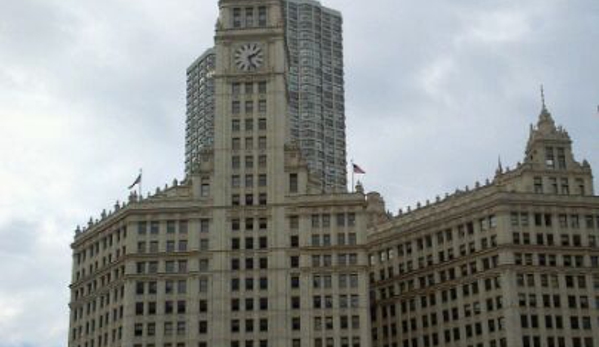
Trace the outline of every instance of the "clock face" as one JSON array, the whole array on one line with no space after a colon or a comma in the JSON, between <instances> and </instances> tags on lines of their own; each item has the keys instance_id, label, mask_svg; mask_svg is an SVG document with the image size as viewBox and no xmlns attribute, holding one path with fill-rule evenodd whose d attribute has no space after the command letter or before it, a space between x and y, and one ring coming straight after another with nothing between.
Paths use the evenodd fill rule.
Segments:
<instances>
[{"instance_id":1,"label":"clock face","mask_svg":"<svg viewBox=\"0 0 599 347\"><path fill-rule=\"evenodd\" d=\"M238 69L247 72L256 70L262 66L264 59L264 54L262 48L259 44L255 43L249 43L243 45L236 50L234 62Z\"/></svg>"}]
</instances>

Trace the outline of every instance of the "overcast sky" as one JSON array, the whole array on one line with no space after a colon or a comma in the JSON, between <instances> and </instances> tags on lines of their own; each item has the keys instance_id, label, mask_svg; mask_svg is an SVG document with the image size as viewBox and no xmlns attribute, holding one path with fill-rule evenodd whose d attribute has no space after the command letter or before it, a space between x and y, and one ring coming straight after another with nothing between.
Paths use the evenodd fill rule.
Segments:
<instances>
[{"instance_id":1,"label":"overcast sky","mask_svg":"<svg viewBox=\"0 0 599 347\"><path fill-rule=\"evenodd\" d=\"M0 0L0 318L0 347L61 347L66 346L71 255L69 246L75 228L125 196L140 167L144 167L144 186L153 188L183 176L185 108L185 69L213 40L217 0L187 0L167 1L145 0ZM522 160L529 124L536 121L541 107L539 84L545 84L548 105L557 123L565 126L573 138L576 158L586 158L599 171L599 1L595 0L450 0L372 0L324 0L324 4L342 11L345 18L346 99L349 154L368 174L364 178L366 189L380 191L393 211L493 176L499 154L507 166Z\"/></svg>"}]
</instances>

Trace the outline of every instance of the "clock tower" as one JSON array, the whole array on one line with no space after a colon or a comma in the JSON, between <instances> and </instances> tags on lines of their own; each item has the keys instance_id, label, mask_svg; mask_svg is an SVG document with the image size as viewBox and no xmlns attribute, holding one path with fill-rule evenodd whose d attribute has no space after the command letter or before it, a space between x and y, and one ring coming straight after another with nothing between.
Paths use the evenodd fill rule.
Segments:
<instances>
[{"instance_id":1,"label":"clock tower","mask_svg":"<svg viewBox=\"0 0 599 347\"><path fill-rule=\"evenodd\" d=\"M214 75L216 99L215 108L215 139L214 144L215 186L220 188L214 198L215 205L263 205L267 203L281 203L284 196L281 187L285 186L284 153L289 131L287 116L287 85L286 81L287 63L282 2L278 0L221 0L219 4L220 10L215 39L217 61Z\"/></svg>"}]
</instances>

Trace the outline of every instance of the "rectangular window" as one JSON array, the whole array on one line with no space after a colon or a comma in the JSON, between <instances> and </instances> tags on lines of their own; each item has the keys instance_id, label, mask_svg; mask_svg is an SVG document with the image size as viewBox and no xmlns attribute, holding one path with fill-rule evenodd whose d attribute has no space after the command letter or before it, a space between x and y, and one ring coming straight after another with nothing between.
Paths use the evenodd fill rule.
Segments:
<instances>
[{"instance_id":1,"label":"rectangular window","mask_svg":"<svg viewBox=\"0 0 599 347\"><path fill-rule=\"evenodd\" d=\"M534 180L534 192L537 194L542 194L543 192L543 186L542 177L535 177Z\"/></svg>"},{"instance_id":2,"label":"rectangular window","mask_svg":"<svg viewBox=\"0 0 599 347\"><path fill-rule=\"evenodd\" d=\"M266 119L262 118L261 117L258 121L258 129L261 130L267 130L267 123Z\"/></svg>"},{"instance_id":3,"label":"rectangular window","mask_svg":"<svg viewBox=\"0 0 599 347\"><path fill-rule=\"evenodd\" d=\"M253 169L254 165L254 157L252 156L246 156L245 159L245 165L246 169Z\"/></svg>"},{"instance_id":4,"label":"rectangular window","mask_svg":"<svg viewBox=\"0 0 599 347\"><path fill-rule=\"evenodd\" d=\"M253 187L254 183L254 176L250 174L245 176L245 187L249 188Z\"/></svg>"},{"instance_id":5,"label":"rectangular window","mask_svg":"<svg viewBox=\"0 0 599 347\"><path fill-rule=\"evenodd\" d=\"M245 94L248 95L252 95L254 92L254 84L252 82L249 82L245 83Z\"/></svg>"},{"instance_id":6,"label":"rectangular window","mask_svg":"<svg viewBox=\"0 0 599 347\"><path fill-rule=\"evenodd\" d=\"M258 25L261 27L265 27L267 24L267 8L264 6L262 6L258 8Z\"/></svg>"},{"instance_id":7,"label":"rectangular window","mask_svg":"<svg viewBox=\"0 0 599 347\"><path fill-rule=\"evenodd\" d=\"M233 83L232 86L232 94L235 95L239 95L241 91L241 87L240 83Z\"/></svg>"},{"instance_id":8,"label":"rectangular window","mask_svg":"<svg viewBox=\"0 0 599 347\"><path fill-rule=\"evenodd\" d=\"M245 9L245 13L246 27L253 27L254 25L254 9L250 7Z\"/></svg>"},{"instance_id":9,"label":"rectangular window","mask_svg":"<svg viewBox=\"0 0 599 347\"><path fill-rule=\"evenodd\" d=\"M565 149L563 148L559 148L557 149L558 153L558 168L562 170L566 169L566 162Z\"/></svg>"},{"instance_id":10,"label":"rectangular window","mask_svg":"<svg viewBox=\"0 0 599 347\"><path fill-rule=\"evenodd\" d=\"M232 159L231 164L232 162L232 169L239 169L240 167L240 157L238 156L233 156Z\"/></svg>"},{"instance_id":11,"label":"rectangular window","mask_svg":"<svg viewBox=\"0 0 599 347\"><path fill-rule=\"evenodd\" d=\"M267 104L266 100L259 100L258 108L258 112L261 113L266 113L267 111Z\"/></svg>"},{"instance_id":12,"label":"rectangular window","mask_svg":"<svg viewBox=\"0 0 599 347\"><path fill-rule=\"evenodd\" d=\"M240 28L242 24L242 13L240 8L234 8L233 11L233 23L232 23L234 28Z\"/></svg>"},{"instance_id":13,"label":"rectangular window","mask_svg":"<svg viewBox=\"0 0 599 347\"><path fill-rule=\"evenodd\" d=\"M297 193L298 191L298 176L296 173L292 173L289 177L289 189L290 193Z\"/></svg>"},{"instance_id":14,"label":"rectangular window","mask_svg":"<svg viewBox=\"0 0 599 347\"><path fill-rule=\"evenodd\" d=\"M561 181L561 191L562 195L568 195L570 194L569 189L569 182L568 178L562 178Z\"/></svg>"},{"instance_id":15,"label":"rectangular window","mask_svg":"<svg viewBox=\"0 0 599 347\"><path fill-rule=\"evenodd\" d=\"M248 114L253 114L254 110L254 105L253 101L250 100L245 102L245 113Z\"/></svg>"},{"instance_id":16,"label":"rectangular window","mask_svg":"<svg viewBox=\"0 0 599 347\"><path fill-rule=\"evenodd\" d=\"M254 123L253 119L246 119L245 122L245 130L248 131L253 131L254 127Z\"/></svg>"},{"instance_id":17,"label":"rectangular window","mask_svg":"<svg viewBox=\"0 0 599 347\"><path fill-rule=\"evenodd\" d=\"M263 81L262 81L258 83L258 93L261 94L266 94L267 92L267 82Z\"/></svg>"},{"instance_id":18,"label":"rectangular window","mask_svg":"<svg viewBox=\"0 0 599 347\"><path fill-rule=\"evenodd\" d=\"M258 181L259 187L266 187L267 183L267 176L266 174L263 174L259 175L259 183Z\"/></svg>"},{"instance_id":19,"label":"rectangular window","mask_svg":"<svg viewBox=\"0 0 599 347\"><path fill-rule=\"evenodd\" d=\"M239 101L233 101L232 104L232 114L239 114L241 110L241 105Z\"/></svg>"},{"instance_id":20,"label":"rectangular window","mask_svg":"<svg viewBox=\"0 0 599 347\"><path fill-rule=\"evenodd\" d=\"M241 148L241 139L239 138L232 138L232 149L235 150L240 150Z\"/></svg>"},{"instance_id":21,"label":"rectangular window","mask_svg":"<svg viewBox=\"0 0 599 347\"><path fill-rule=\"evenodd\" d=\"M258 138L258 146L260 150L265 150L267 146L267 138L263 136Z\"/></svg>"},{"instance_id":22,"label":"rectangular window","mask_svg":"<svg viewBox=\"0 0 599 347\"><path fill-rule=\"evenodd\" d=\"M546 167L549 168L555 168L555 158L554 151L553 147L547 147L545 148L546 160Z\"/></svg>"},{"instance_id":23,"label":"rectangular window","mask_svg":"<svg viewBox=\"0 0 599 347\"><path fill-rule=\"evenodd\" d=\"M266 168L267 164L267 156L265 155L260 155L258 158L258 162L259 168Z\"/></svg>"}]
</instances>

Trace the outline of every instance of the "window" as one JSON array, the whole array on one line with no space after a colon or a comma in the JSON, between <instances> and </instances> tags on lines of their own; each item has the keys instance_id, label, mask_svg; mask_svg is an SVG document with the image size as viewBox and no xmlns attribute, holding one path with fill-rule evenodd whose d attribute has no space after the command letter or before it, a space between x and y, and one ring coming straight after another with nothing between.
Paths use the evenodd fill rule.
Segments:
<instances>
[{"instance_id":1,"label":"window","mask_svg":"<svg viewBox=\"0 0 599 347\"><path fill-rule=\"evenodd\" d=\"M291 256L290 259L290 267L294 268L298 268L299 266L299 256Z\"/></svg>"},{"instance_id":2,"label":"window","mask_svg":"<svg viewBox=\"0 0 599 347\"><path fill-rule=\"evenodd\" d=\"M240 150L241 148L241 139L239 138L233 138L232 141L232 149L235 150Z\"/></svg>"},{"instance_id":3,"label":"window","mask_svg":"<svg viewBox=\"0 0 599 347\"><path fill-rule=\"evenodd\" d=\"M233 101L232 104L232 113L235 114L239 114L241 111L241 106L240 101Z\"/></svg>"},{"instance_id":4,"label":"window","mask_svg":"<svg viewBox=\"0 0 599 347\"><path fill-rule=\"evenodd\" d=\"M210 220L206 219L200 219L200 233L202 233L202 234L210 232Z\"/></svg>"},{"instance_id":5,"label":"window","mask_svg":"<svg viewBox=\"0 0 599 347\"><path fill-rule=\"evenodd\" d=\"M140 221L139 223L138 221L137 227L138 235L145 235L147 230L147 223L144 221Z\"/></svg>"},{"instance_id":6,"label":"window","mask_svg":"<svg viewBox=\"0 0 599 347\"><path fill-rule=\"evenodd\" d=\"M201 181L200 196L203 197L208 197L210 194L210 187L208 179L204 178L203 177Z\"/></svg>"},{"instance_id":7,"label":"window","mask_svg":"<svg viewBox=\"0 0 599 347\"><path fill-rule=\"evenodd\" d=\"M239 95L241 91L241 88L240 83L233 83L232 86L232 94L235 95Z\"/></svg>"},{"instance_id":8,"label":"window","mask_svg":"<svg viewBox=\"0 0 599 347\"><path fill-rule=\"evenodd\" d=\"M554 151L553 147L547 147L545 148L546 166L548 168L555 168L555 160Z\"/></svg>"},{"instance_id":9,"label":"window","mask_svg":"<svg viewBox=\"0 0 599 347\"><path fill-rule=\"evenodd\" d=\"M250 7L245 9L245 13L246 27L253 27L254 25L254 9Z\"/></svg>"},{"instance_id":10,"label":"window","mask_svg":"<svg viewBox=\"0 0 599 347\"><path fill-rule=\"evenodd\" d=\"M245 149L248 150L252 150L254 147L254 142L252 137L247 137L245 140Z\"/></svg>"},{"instance_id":11,"label":"window","mask_svg":"<svg viewBox=\"0 0 599 347\"><path fill-rule=\"evenodd\" d=\"M258 164L260 168L266 168L267 162L267 156L265 155L260 155L258 158Z\"/></svg>"},{"instance_id":12,"label":"window","mask_svg":"<svg viewBox=\"0 0 599 347\"><path fill-rule=\"evenodd\" d=\"M267 146L267 138L263 136L258 138L258 148L261 150L265 150Z\"/></svg>"},{"instance_id":13,"label":"window","mask_svg":"<svg viewBox=\"0 0 599 347\"><path fill-rule=\"evenodd\" d=\"M562 178L561 181L561 193L564 195L569 195L569 182L568 178Z\"/></svg>"},{"instance_id":14,"label":"window","mask_svg":"<svg viewBox=\"0 0 599 347\"><path fill-rule=\"evenodd\" d=\"M238 175L233 175L231 180L231 184L233 188L239 188L240 186L240 176Z\"/></svg>"},{"instance_id":15,"label":"window","mask_svg":"<svg viewBox=\"0 0 599 347\"><path fill-rule=\"evenodd\" d=\"M258 83L258 93L261 94L266 94L267 92L267 83L264 81L262 81Z\"/></svg>"},{"instance_id":16,"label":"window","mask_svg":"<svg viewBox=\"0 0 599 347\"><path fill-rule=\"evenodd\" d=\"M259 100L258 107L258 112L261 113L266 113L267 111L267 104L266 100Z\"/></svg>"},{"instance_id":17,"label":"window","mask_svg":"<svg viewBox=\"0 0 599 347\"><path fill-rule=\"evenodd\" d=\"M208 332L208 322L206 321L199 321L199 328L198 330L199 334L207 334Z\"/></svg>"},{"instance_id":18,"label":"window","mask_svg":"<svg viewBox=\"0 0 599 347\"><path fill-rule=\"evenodd\" d=\"M232 132L239 132L240 130L240 121L236 119L237 120L232 120Z\"/></svg>"},{"instance_id":19,"label":"window","mask_svg":"<svg viewBox=\"0 0 599 347\"><path fill-rule=\"evenodd\" d=\"M234 8L233 11L233 22L232 24L234 28L240 28L242 24L242 16L241 9L239 8Z\"/></svg>"},{"instance_id":20,"label":"window","mask_svg":"<svg viewBox=\"0 0 599 347\"><path fill-rule=\"evenodd\" d=\"M258 183L259 187L265 187L267 184L267 175L265 174L261 174L260 176L259 174L259 179Z\"/></svg>"},{"instance_id":21,"label":"window","mask_svg":"<svg viewBox=\"0 0 599 347\"><path fill-rule=\"evenodd\" d=\"M159 233L159 227L160 225L158 221L152 221L150 225L150 233L155 235Z\"/></svg>"},{"instance_id":22,"label":"window","mask_svg":"<svg viewBox=\"0 0 599 347\"><path fill-rule=\"evenodd\" d=\"M566 162L565 149L562 147L558 148L557 147L558 155L558 168L564 170L562 169L566 169Z\"/></svg>"},{"instance_id":23,"label":"window","mask_svg":"<svg viewBox=\"0 0 599 347\"><path fill-rule=\"evenodd\" d=\"M253 114L254 110L254 105L253 101L249 100L245 102L245 113L248 114ZM252 130L252 129L248 129L246 126L246 130ZM253 129L253 124L252 123L252 127ZM247 126L247 121L246 124Z\"/></svg>"},{"instance_id":24,"label":"window","mask_svg":"<svg viewBox=\"0 0 599 347\"><path fill-rule=\"evenodd\" d=\"M267 24L267 8L263 6L262 6L258 8L258 25L261 27L265 27Z\"/></svg>"},{"instance_id":25,"label":"window","mask_svg":"<svg viewBox=\"0 0 599 347\"><path fill-rule=\"evenodd\" d=\"M266 119L262 118L261 117L258 121L258 130L264 131L262 130L267 130L267 123Z\"/></svg>"},{"instance_id":26,"label":"window","mask_svg":"<svg viewBox=\"0 0 599 347\"><path fill-rule=\"evenodd\" d=\"M245 83L245 93L248 95L252 95L254 92L254 86L252 82L249 82Z\"/></svg>"},{"instance_id":27,"label":"window","mask_svg":"<svg viewBox=\"0 0 599 347\"><path fill-rule=\"evenodd\" d=\"M585 187L584 180L580 178L577 178L576 181L577 189L578 189L577 193L580 195L585 195Z\"/></svg>"},{"instance_id":28,"label":"window","mask_svg":"<svg viewBox=\"0 0 599 347\"><path fill-rule=\"evenodd\" d=\"M254 157L252 156L246 156L245 159L245 167L248 169L252 169L254 166Z\"/></svg>"},{"instance_id":29,"label":"window","mask_svg":"<svg viewBox=\"0 0 599 347\"><path fill-rule=\"evenodd\" d=\"M240 157L238 156L233 156L232 159L232 168L235 169L239 169L240 167Z\"/></svg>"},{"instance_id":30,"label":"window","mask_svg":"<svg viewBox=\"0 0 599 347\"><path fill-rule=\"evenodd\" d=\"M543 185L542 178L540 177L535 177L534 180L534 192L537 194L542 194L543 192Z\"/></svg>"}]
</instances>

